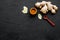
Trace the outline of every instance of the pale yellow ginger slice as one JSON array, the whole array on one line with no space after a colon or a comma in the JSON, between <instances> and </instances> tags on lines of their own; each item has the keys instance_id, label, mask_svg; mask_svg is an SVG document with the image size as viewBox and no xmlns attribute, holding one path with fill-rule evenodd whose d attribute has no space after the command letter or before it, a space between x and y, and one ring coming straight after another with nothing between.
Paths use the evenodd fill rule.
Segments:
<instances>
[{"instance_id":1,"label":"pale yellow ginger slice","mask_svg":"<svg viewBox=\"0 0 60 40\"><path fill-rule=\"evenodd\" d=\"M42 19L42 15L40 14L38 14L38 19L42 20L40 19Z\"/></svg>"},{"instance_id":2,"label":"pale yellow ginger slice","mask_svg":"<svg viewBox=\"0 0 60 40\"><path fill-rule=\"evenodd\" d=\"M28 13L28 7L24 6L22 12L23 13L25 14Z\"/></svg>"}]
</instances>

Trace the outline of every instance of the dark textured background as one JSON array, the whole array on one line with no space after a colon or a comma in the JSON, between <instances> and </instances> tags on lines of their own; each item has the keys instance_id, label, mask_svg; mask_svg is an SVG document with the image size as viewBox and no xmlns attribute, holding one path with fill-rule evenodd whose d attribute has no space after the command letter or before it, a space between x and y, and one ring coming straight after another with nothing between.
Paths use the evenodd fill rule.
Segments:
<instances>
[{"instance_id":1,"label":"dark textured background","mask_svg":"<svg viewBox=\"0 0 60 40\"><path fill-rule=\"evenodd\" d=\"M59 26L60 22L60 0L50 0L52 2L52 4L54 4L58 6L59 8L59 9L56 14L57 15L46 14L48 15L51 20L52 18L52 21L54 21L56 25L55 27L51 27L51 25L46 21L42 19L43 20L39 20L37 16L37 15L33 17L32 17L28 14L25 15L24 13L23 15L21 11L24 5L28 7L29 9L35 5L33 4L37 1L43 1L41 0L0 0L0 40L60 40L60 24ZM46 0L48 1L50 1L48 0Z\"/></svg>"}]
</instances>

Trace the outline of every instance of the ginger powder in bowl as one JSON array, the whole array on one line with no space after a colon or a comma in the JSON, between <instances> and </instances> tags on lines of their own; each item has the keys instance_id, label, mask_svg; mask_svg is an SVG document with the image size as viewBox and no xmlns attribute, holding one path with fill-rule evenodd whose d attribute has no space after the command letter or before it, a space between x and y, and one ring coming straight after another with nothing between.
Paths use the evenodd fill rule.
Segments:
<instances>
[{"instance_id":1,"label":"ginger powder in bowl","mask_svg":"<svg viewBox=\"0 0 60 40\"><path fill-rule=\"evenodd\" d=\"M34 7L33 6L30 10L30 14L33 15L37 14L37 9Z\"/></svg>"}]
</instances>

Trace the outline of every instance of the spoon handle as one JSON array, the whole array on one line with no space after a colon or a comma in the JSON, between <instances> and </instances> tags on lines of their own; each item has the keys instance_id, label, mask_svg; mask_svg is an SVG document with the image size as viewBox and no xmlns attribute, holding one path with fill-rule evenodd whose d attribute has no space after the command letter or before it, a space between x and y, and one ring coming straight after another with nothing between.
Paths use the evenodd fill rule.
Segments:
<instances>
[{"instance_id":1,"label":"spoon handle","mask_svg":"<svg viewBox=\"0 0 60 40\"><path fill-rule=\"evenodd\" d=\"M46 19L54 28L55 24L55 23L48 18Z\"/></svg>"}]
</instances>

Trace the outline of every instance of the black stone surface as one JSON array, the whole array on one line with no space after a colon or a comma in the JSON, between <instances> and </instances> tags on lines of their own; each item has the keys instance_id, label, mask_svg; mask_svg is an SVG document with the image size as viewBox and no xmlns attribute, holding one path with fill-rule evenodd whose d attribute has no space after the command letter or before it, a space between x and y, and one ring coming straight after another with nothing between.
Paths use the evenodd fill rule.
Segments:
<instances>
[{"instance_id":1,"label":"black stone surface","mask_svg":"<svg viewBox=\"0 0 60 40\"><path fill-rule=\"evenodd\" d=\"M37 15L33 17L29 15L29 13L25 15L26 14L22 14L21 10L23 9L23 6L27 6L29 9L34 6L34 3L38 1L44 1L42 0L0 0L0 40L60 40L60 0L44 0L47 1L51 1L53 5L54 4L57 5L59 8L56 14L57 15L51 15L51 13L49 13L47 14L50 19L55 22L56 26L54 27L53 27L46 21L42 19L43 20L39 20L37 16ZM38 13L39 13L39 12L38 11Z\"/></svg>"}]
</instances>

